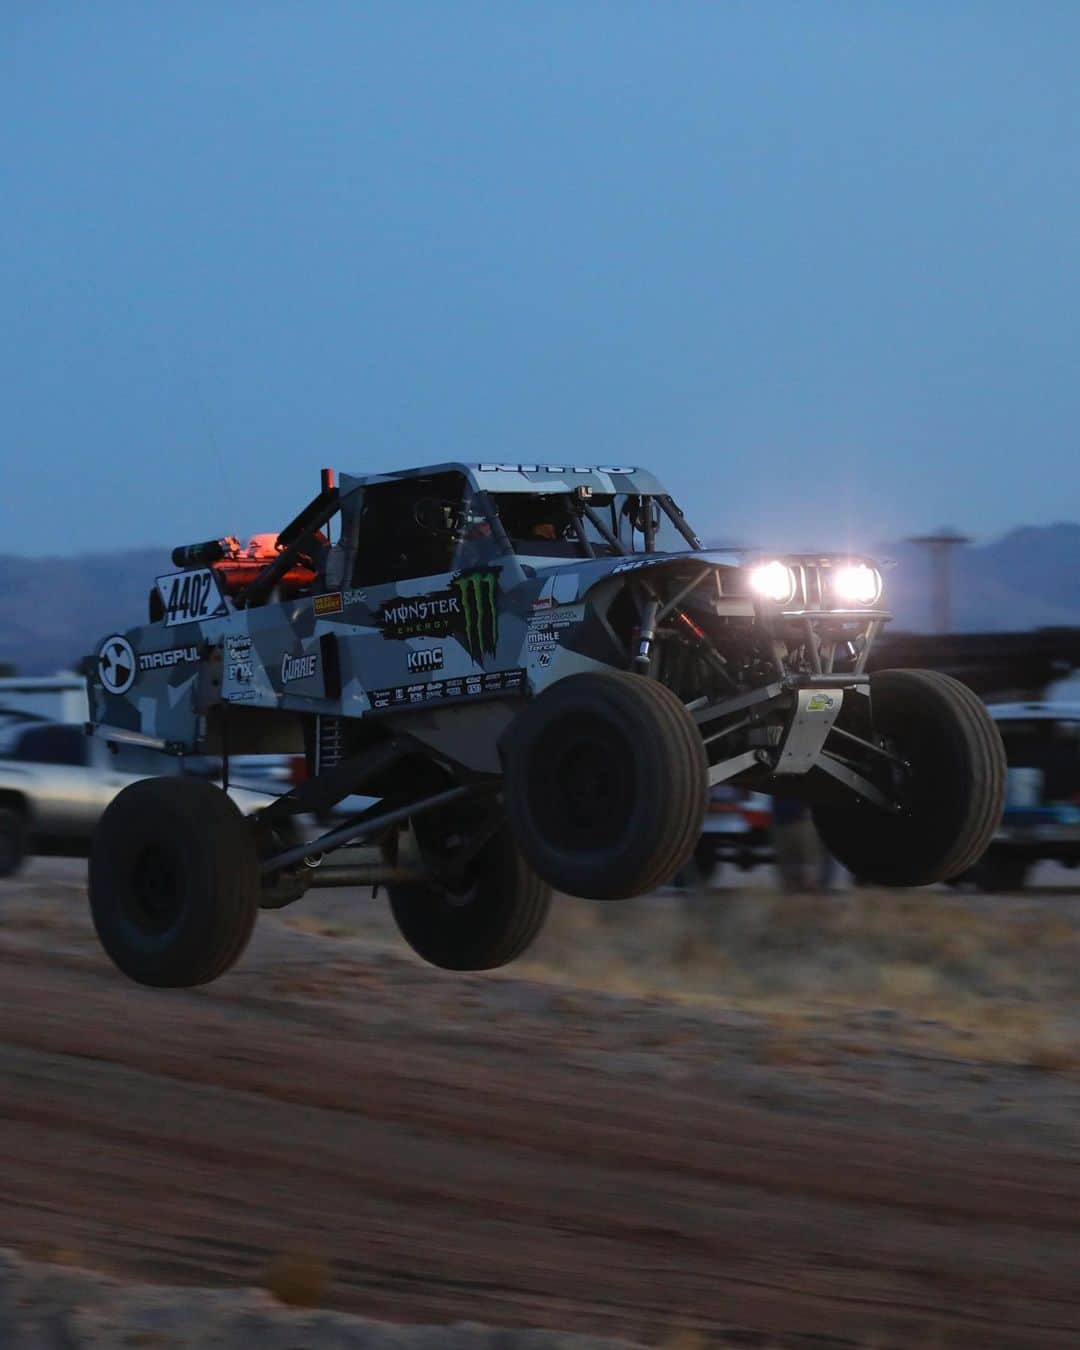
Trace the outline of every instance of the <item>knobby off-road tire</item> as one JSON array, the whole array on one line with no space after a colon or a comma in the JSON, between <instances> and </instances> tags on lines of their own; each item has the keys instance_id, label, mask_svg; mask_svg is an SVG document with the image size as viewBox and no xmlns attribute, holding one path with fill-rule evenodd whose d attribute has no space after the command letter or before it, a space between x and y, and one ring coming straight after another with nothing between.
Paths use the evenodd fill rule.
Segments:
<instances>
[{"instance_id":1,"label":"knobby off-road tire","mask_svg":"<svg viewBox=\"0 0 1080 1350\"><path fill-rule=\"evenodd\" d=\"M889 748L911 763L910 777L906 786L907 810L895 816L865 802L849 808L819 807L812 813L823 842L833 855L864 883L900 887L920 886L956 878L974 865L985 852L1001 821L1006 777L1005 752L998 730L980 700L965 686L947 675L921 670L891 670L871 674L871 704L875 731L886 737Z\"/></svg>"},{"instance_id":2,"label":"knobby off-road tire","mask_svg":"<svg viewBox=\"0 0 1080 1350\"><path fill-rule=\"evenodd\" d=\"M456 889L433 883L391 883L388 888L391 910L402 936L423 959L438 967L461 971L490 969L512 962L528 948L543 926L550 904L551 888L532 871L518 850L508 829L503 825L481 849Z\"/></svg>"},{"instance_id":3,"label":"knobby off-road tire","mask_svg":"<svg viewBox=\"0 0 1080 1350\"><path fill-rule=\"evenodd\" d=\"M504 748L504 799L507 816L520 849L538 874L559 891L594 899L622 899L645 893L671 880L689 860L700 837L707 802L708 768L704 745L693 721L673 692L649 678L618 672L590 672L569 677L551 686L530 703L511 726Z\"/></svg>"},{"instance_id":4,"label":"knobby off-road tire","mask_svg":"<svg viewBox=\"0 0 1080 1350\"><path fill-rule=\"evenodd\" d=\"M224 791L205 780L172 777L142 780L123 789L104 812L93 837L89 868L89 890L92 918L104 949L122 972L141 984L159 987L186 987L210 982L229 969L244 950L254 926L259 900L259 870L252 828Z\"/></svg>"},{"instance_id":5,"label":"knobby off-road tire","mask_svg":"<svg viewBox=\"0 0 1080 1350\"><path fill-rule=\"evenodd\" d=\"M22 812L13 808L5 807L0 809L0 878L14 876L22 867L25 861L28 847L28 832L26 819Z\"/></svg>"}]
</instances>

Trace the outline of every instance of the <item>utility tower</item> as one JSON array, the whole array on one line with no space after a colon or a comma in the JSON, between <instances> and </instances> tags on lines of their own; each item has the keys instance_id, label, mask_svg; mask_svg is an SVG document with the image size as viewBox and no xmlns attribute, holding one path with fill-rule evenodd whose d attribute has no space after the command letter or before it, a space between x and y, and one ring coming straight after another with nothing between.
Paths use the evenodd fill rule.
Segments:
<instances>
[{"instance_id":1,"label":"utility tower","mask_svg":"<svg viewBox=\"0 0 1080 1350\"><path fill-rule=\"evenodd\" d=\"M935 631L943 634L952 632L953 569L953 551L957 547L971 542L969 538L953 530L942 529L939 533L910 538L908 542L923 546L929 555L933 596L933 615Z\"/></svg>"}]
</instances>

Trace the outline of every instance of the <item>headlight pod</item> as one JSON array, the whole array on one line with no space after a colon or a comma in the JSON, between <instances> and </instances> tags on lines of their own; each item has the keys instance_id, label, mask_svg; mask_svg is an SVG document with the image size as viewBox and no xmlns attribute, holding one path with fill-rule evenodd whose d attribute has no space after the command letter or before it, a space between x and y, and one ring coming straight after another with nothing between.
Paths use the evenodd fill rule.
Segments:
<instances>
[{"instance_id":1,"label":"headlight pod","mask_svg":"<svg viewBox=\"0 0 1080 1350\"><path fill-rule=\"evenodd\" d=\"M882 578L877 569L865 563L847 563L831 569L829 584L833 600L840 605L873 605L879 600L882 592Z\"/></svg>"},{"instance_id":2,"label":"headlight pod","mask_svg":"<svg viewBox=\"0 0 1080 1350\"><path fill-rule=\"evenodd\" d=\"M796 574L792 568L778 560L774 560L757 564L750 569L748 579L751 590L760 598L782 605L789 604L794 599L797 588Z\"/></svg>"}]
</instances>

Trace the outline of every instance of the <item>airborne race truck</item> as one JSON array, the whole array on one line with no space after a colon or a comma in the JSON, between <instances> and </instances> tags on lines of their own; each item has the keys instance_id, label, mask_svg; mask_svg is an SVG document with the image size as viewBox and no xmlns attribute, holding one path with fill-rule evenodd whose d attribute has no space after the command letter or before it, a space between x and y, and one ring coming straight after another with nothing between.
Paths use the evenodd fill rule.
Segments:
<instances>
[{"instance_id":1,"label":"airborne race truck","mask_svg":"<svg viewBox=\"0 0 1080 1350\"><path fill-rule=\"evenodd\" d=\"M314 886L384 883L401 934L430 963L457 970L487 969L518 957L541 929L552 890L609 901L645 893L673 877L698 841L710 785L722 783L808 800L827 848L864 881L914 887L960 875L981 856L1000 821L1005 770L1000 736L976 696L949 677L923 671L864 672L869 649L885 620L880 573L870 560L845 554L757 557L705 550L676 505L650 473L631 467L447 464L391 474L335 478L325 470L321 493L277 536L216 540L174 551L175 572L155 579L148 624L106 637L92 659L88 682L93 732L177 755L304 753L308 779L245 819L217 784L171 776L127 787L104 813L93 842L89 874L92 915L104 947L123 972L147 985L184 986L213 980L233 964L249 939L258 908L288 905ZM318 815L357 793L374 803L312 841L299 837L297 818ZM356 861L356 844L377 846L377 863Z\"/></svg>"}]
</instances>

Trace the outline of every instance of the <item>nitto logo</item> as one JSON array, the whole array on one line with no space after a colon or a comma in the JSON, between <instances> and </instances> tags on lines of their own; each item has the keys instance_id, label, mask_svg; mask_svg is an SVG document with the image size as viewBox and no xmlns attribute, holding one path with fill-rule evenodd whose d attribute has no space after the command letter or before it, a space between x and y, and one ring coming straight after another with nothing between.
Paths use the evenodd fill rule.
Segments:
<instances>
[{"instance_id":1,"label":"nitto logo","mask_svg":"<svg viewBox=\"0 0 1080 1350\"><path fill-rule=\"evenodd\" d=\"M450 587L459 596L464 625L464 643L474 663L482 666L484 654L495 656L498 639L497 572L490 569L479 569L456 576Z\"/></svg>"},{"instance_id":2,"label":"nitto logo","mask_svg":"<svg viewBox=\"0 0 1080 1350\"><path fill-rule=\"evenodd\" d=\"M315 654L296 657L284 654L282 658L281 671L281 680L284 685L297 680L311 678L316 672L318 658Z\"/></svg>"},{"instance_id":3,"label":"nitto logo","mask_svg":"<svg viewBox=\"0 0 1080 1350\"><path fill-rule=\"evenodd\" d=\"M412 673L428 673L442 669L444 662L444 654L442 646L419 650L409 650L407 657L407 672Z\"/></svg>"}]
</instances>

